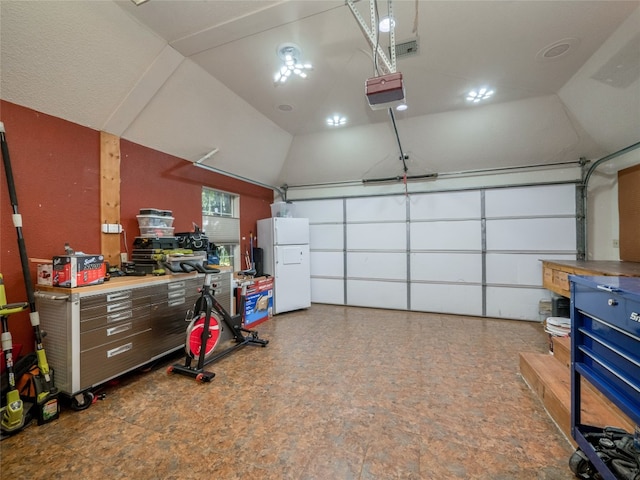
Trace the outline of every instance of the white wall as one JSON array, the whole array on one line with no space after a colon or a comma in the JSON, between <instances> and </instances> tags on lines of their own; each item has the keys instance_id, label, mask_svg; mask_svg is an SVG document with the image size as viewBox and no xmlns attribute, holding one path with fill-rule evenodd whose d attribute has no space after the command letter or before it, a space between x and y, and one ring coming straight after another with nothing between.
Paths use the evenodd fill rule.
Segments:
<instances>
[{"instance_id":1,"label":"white wall","mask_svg":"<svg viewBox=\"0 0 640 480\"><path fill-rule=\"evenodd\" d=\"M605 151L609 153L622 149L640 140L640 81L638 52L640 48L640 8L638 8L564 86L557 92L560 98L587 134L591 138Z\"/></svg>"},{"instance_id":2,"label":"white wall","mask_svg":"<svg viewBox=\"0 0 640 480\"><path fill-rule=\"evenodd\" d=\"M614 245L614 240L619 240L618 184L617 179L617 172L630 166L640 164L640 148L624 155L603 163L595 170L589 182L587 198L587 258L591 260L611 260L616 261L620 260L619 248Z\"/></svg>"}]
</instances>

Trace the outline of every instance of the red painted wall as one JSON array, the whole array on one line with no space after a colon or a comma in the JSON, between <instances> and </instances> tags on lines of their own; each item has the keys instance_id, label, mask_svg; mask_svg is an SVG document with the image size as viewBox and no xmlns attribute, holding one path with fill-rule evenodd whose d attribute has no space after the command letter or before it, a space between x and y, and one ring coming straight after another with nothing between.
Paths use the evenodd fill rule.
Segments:
<instances>
[{"instance_id":1,"label":"red painted wall","mask_svg":"<svg viewBox=\"0 0 640 480\"><path fill-rule=\"evenodd\" d=\"M18 201L18 210L23 219L23 234L29 258L48 258L64 253L64 244L69 243L75 250L87 253L100 253L100 172L100 135L98 131L0 100L0 121L4 122ZM256 232L256 220L270 216L273 191L195 167L188 161L121 139L121 222L126 232L129 252L139 231L136 216L141 208L160 208L174 211L176 231L190 231L194 222L201 226L201 189L203 185L240 195L241 236L249 237L249 231ZM0 271L3 275L8 302L26 301L27 297L19 255L16 230L12 221L13 210L8 192L5 170L3 164L0 192ZM14 342L23 345L23 353L34 350L32 329L27 313L10 316L9 325ZM36 264L30 264L32 281L36 282ZM123 240L121 251L125 251Z\"/></svg>"}]
</instances>

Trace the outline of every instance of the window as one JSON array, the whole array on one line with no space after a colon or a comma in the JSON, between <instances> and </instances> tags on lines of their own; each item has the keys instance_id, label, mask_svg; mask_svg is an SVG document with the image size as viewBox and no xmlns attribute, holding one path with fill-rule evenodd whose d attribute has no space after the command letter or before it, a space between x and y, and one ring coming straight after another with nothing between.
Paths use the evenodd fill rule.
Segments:
<instances>
[{"instance_id":1,"label":"window","mask_svg":"<svg viewBox=\"0 0 640 480\"><path fill-rule=\"evenodd\" d=\"M202 196L203 229L206 233L210 241L216 245L220 265L231 267L234 271L239 269L240 230L239 215L239 196L225 192L203 187Z\"/></svg>"}]
</instances>

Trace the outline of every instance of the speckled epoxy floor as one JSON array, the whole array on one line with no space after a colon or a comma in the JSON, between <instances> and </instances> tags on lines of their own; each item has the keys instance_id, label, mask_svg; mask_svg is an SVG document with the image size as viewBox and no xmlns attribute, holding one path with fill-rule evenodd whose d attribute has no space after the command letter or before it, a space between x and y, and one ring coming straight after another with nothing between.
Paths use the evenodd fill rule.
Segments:
<instances>
[{"instance_id":1,"label":"speckled epoxy floor","mask_svg":"<svg viewBox=\"0 0 640 480\"><path fill-rule=\"evenodd\" d=\"M518 352L526 351L546 352L548 345L541 326L535 323L313 304L311 309L279 315L255 329L270 342L267 348L247 347L208 367L217 374L211 383L199 384L189 377L166 374L166 366L180 359L167 359L149 371L134 373L101 390L106 396L82 412L63 410L58 420L41 426L33 425L0 443L1 478L14 479L312 479L316 480L381 479L531 479L566 480L574 478L567 465L572 449L518 373Z\"/></svg>"}]
</instances>

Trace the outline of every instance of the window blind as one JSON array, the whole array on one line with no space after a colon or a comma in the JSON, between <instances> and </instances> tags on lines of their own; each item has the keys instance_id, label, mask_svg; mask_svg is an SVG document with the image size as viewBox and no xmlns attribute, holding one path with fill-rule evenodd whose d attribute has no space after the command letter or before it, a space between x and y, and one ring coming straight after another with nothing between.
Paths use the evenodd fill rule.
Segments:
<instances>
[{"instance_id":1,"label":"window blind","mask_svg":"<svg viewBox=\"0 0 640 480\"><path fill-rule=\"evenodd\" d=\"M240 223L238 218L214 216L203 215L203 229L206 233L210 242L217 244L240 244Z\"/></svg>"}]
</instances>

